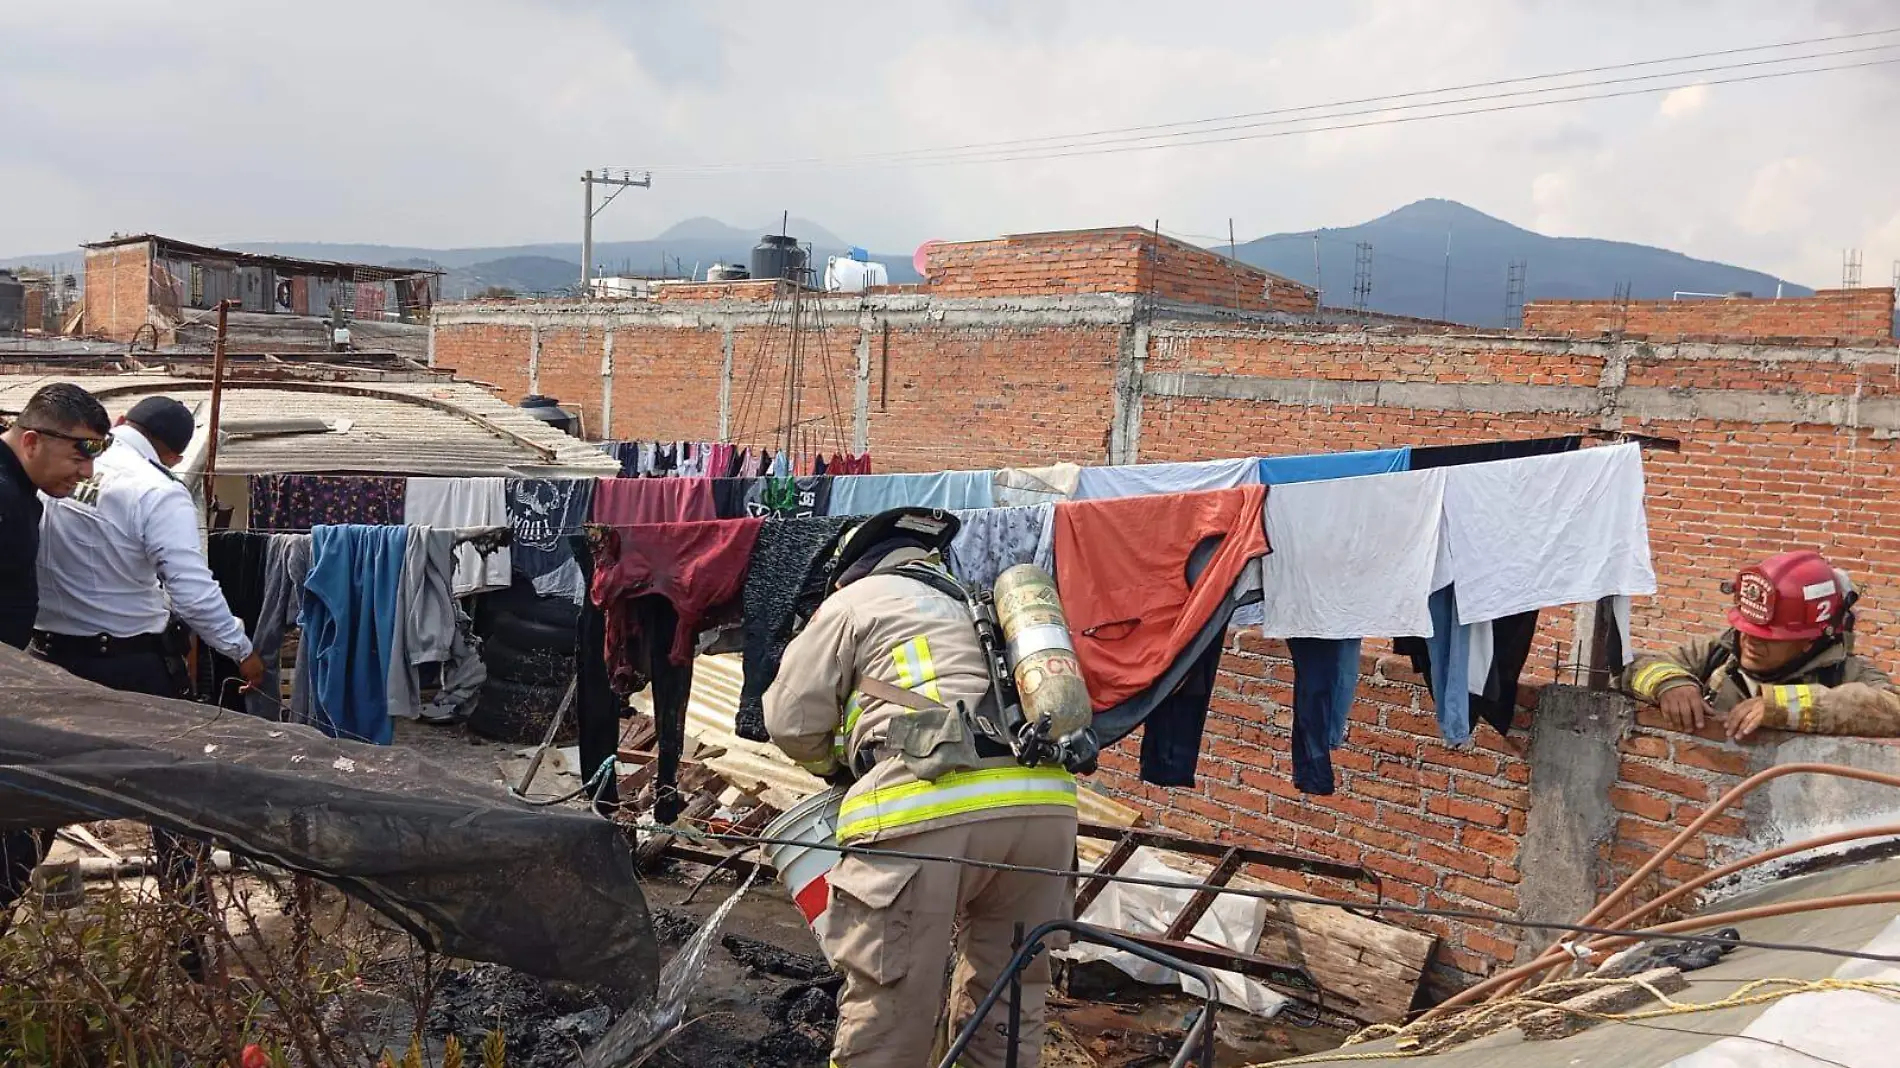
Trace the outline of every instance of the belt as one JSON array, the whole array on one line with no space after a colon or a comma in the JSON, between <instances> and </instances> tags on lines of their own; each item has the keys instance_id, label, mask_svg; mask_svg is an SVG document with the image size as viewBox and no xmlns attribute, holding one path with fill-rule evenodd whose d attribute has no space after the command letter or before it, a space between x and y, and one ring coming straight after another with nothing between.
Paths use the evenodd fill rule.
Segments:
<instances>
[{"instance_id":1,"label":"belt","mask_svg":"<svg viewBox=\"0 0 1900 1068\"><path fill-rule=\"evenodd\" d=\"M170 651L165 633L139 635L121 638L103 634L84 636L67 635L36 631L32 640L32 648L48 656L77 656L114 657L140 655L169 655Z\"/></svg>"}]
</instances>

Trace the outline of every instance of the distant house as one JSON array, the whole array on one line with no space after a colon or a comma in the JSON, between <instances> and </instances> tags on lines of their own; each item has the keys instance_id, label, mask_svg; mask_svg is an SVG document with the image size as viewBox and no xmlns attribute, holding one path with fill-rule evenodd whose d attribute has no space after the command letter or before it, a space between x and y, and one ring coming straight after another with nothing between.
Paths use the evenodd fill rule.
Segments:
<instances>
[{"instance_id":1,"label":"distant house","mask_svg":"<svg viewBox=\"0 0 1900 1068\"><path fill-rule=\"evenodd\" d=\"M424 323L435 300L439 272L255 254L191 244L151 234L118 237L86 245L83 333L126 342L149 327L156 344L176 341L180 327L203 318L223 300L236 300L236 310L252 314L328 318L339 312L351 321Z\"/></svg>"}]
</instances>

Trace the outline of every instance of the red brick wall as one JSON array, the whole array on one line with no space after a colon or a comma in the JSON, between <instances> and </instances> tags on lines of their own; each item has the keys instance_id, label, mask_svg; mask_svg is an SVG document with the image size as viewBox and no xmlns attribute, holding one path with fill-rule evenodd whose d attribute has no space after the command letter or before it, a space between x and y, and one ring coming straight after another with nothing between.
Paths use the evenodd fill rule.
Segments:
<instances>
[{"instance_id":1,"label":"red brick wall","mask_svg":"<svg viewBox=\"0 0 1900 1068\"><path fill-rule=\"evenodd\" d=\"M1530 770L1511 742L1483 730L1474 749L1452 750L1440 743L1429 695L1385 641L1370 641L1349 743L1334 755L1340 790L1331 799L1296 797L1288 765L1291 668L1278 644L1235 633L1223 662L1196 789L1163 791L1137 782L1135 741L1108 753L1097 786L1137 803L1157 822L1200 833L1239 828L1245 840L1318 852L1379 871L1388 900L1472 908L1516 907ZM1888 433L1810 423L1645 420L1626 414L1624 428L1681 440L1681 453L1648 452L1649 521L1660 594L1636 608L1637 645L1655 648L1719 630L1726 601L1718 586L1744 563L1789 547L1815 547L1863 579L1859 649L1883 661L1900 646L1900 598L1879 591L1900 565L1900 448ZM1115 411L1116 364L1136 324L1070 323L1000 308L987 318L894 317L887 334L874 308L868 329L833 318L826 347L848 412L860 343L868 346L870 442L880 471L1105 460ZM1677 397L1732 390L1848 407L1900 394L1891 363L1833 351L1749 347L1693 353L1610 344L1318 327L1214 327L1154 323L1144 371L1302 381L1469 385L1475 397L1496 387L1596 390L1621 367L1624 389ZM1579 432L1591 417L1359 404L1289 404L1147 395L1141 402L1139 459L1158 461L1496 440ZM1621 879L1746 772L1750 750L1721 741L1714 726L1698 738L1667 731L1648 712L1621 745L1623 774L1610 800L1620 819L1604 879ZM716 431L723 327L620 327L615 331L615 435L707 438ZM526 330L454 323L437 328L437 362L504 386L505 397L525 391ZM1446 940L1434 978L1448 984L1484 974L1515 953L1516 934L1493 924L1422 922ZM748 394L777 398L784 364L760 348L761 326L734 327L734 426ZM1719 823L1637 899L1745 850L1750 831L1737 816ZM1549 610L1526 670L1528 704L1574 650L1572 612ZM543 329L542 390L566 398L588 396L586 382L565 379L564 340ZM599 336L590 332L571 365L575 376L597 375ZM808 412L821 403L807 359Z\"/></svg>"},{"instance_id":2,"label":"red brick wall","mask_svg":"<svg viewBox=\"0 0 1900 1068\"><path fill-rule=\"evenodd\" d=\"M1202 249L1136 228L1020 235L985 241L936 244L927 252L927 291L943 296L1041 296L1100 293L1143 294L1180 302L1254 311L1316 312L1317 294L1307 287Z\"/></svg>"},{"instance_id":3,"label":"red brick wall","mask_svg":"<svg viewBox=\"0 0 1900 1068\"><path fill-rule=\"evenodd\" d=\"M435 332L434 358L437 367L454 373L459 377L487 384L504 401L517 405L529 392L529 360L532 332L527 326L481 323L461 324Z\"/></svg>"},{"instance_id":4,"label":"red brick wall","mask_svg":"<svg viewBox=\"0 0 1900 1068\"><path fill-rule=\"evenodd\" d=\"M1891 288L1866 288L1847 290L1822 290L1807 298L1695 298L1677 301L1640 301L1625 305L1612 301L1532 301L1523 308L1524 329L1531 333L1590 336L1622 332L1625 336L1672 340L1679 338L1702 340L1784 339L1809 343L1843 341L1890 344L1894 341L1895 290Z\"/></svg>"},{"instance_id":5,"label":"red brick wall","mask_svg":"<svg viewBox=\"0 0 1900 1068\"><path fill-rule=\"evenodd\" d=\"M147 322L151 295L152 256L150 242L87 250L85 264L85 286L82 331L87 334L120 341L129 340L136 331Z\"/></svg>"}]
</instances>

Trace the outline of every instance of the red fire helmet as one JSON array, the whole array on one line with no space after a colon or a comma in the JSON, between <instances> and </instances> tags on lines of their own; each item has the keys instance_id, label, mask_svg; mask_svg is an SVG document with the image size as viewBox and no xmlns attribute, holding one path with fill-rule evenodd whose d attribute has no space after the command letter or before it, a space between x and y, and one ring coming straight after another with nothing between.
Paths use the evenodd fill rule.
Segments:
<instances>
[{"instance_id":1,"label":"red fire helmet","mask_svg":"<svg viewBox=\"0 0 1900 1068\"><path fill-rule=\"evenodd\" d=\"M1844 621L1847 593L1840 575L1823 557L1813 551L1796 551L1779 554L1741 571L1735 585L1735 603L1726 616L1731 625L1741 632L1766 640L1787 641L1815 640L1840 633Z\"/></svg>"}]
</instances>

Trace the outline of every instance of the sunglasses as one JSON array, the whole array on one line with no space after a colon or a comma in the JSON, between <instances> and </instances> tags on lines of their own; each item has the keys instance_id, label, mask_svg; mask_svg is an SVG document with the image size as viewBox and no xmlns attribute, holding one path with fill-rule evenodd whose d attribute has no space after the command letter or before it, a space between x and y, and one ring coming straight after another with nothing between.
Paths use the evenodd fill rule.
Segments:
<instances>
[{"instance_id":1,"label":"sunglasses","mask_svg":"<svg viewBox=\"0 0 1900 1068\"><path fill-rule=\"evenodd\" d=\"M77 451L87 459L97 459L111 447L113 439L109 437L89 437L77 436L39 427L26 426L22 429L30 430L39 435L54 438L72 443Z\"/></svg>"}]
</instances>

